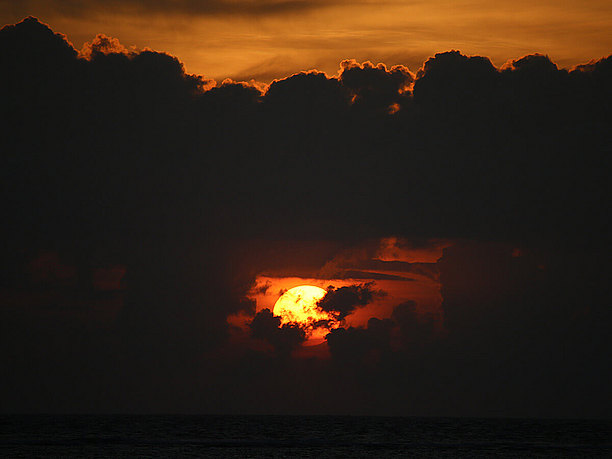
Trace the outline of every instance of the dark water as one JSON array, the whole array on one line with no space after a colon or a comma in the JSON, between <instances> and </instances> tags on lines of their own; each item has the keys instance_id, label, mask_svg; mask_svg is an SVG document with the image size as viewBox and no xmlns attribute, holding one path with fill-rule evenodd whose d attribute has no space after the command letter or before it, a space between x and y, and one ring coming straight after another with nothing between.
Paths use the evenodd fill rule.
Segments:
<instances>
[{"instance_id":1,"label":"dark water","mask_svg":"<svg viewBox=\"0 0 612 459\"><path fill-rule=\"evenodd\" d=\"M146 456L167 457L317 457L597 457L612 457L612 421L465 419L378 417L357 417L315 416L309 417L267 416L1 416L0 421L0 457L120 457Z\"/></svg>"}]
</instances>

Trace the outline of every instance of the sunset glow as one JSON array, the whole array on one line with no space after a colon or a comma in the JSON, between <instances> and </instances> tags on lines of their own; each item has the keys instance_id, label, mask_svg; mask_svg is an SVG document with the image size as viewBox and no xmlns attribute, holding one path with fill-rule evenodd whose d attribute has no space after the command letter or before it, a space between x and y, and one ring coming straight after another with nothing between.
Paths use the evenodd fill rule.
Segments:
<instances>
[{"instance_id":1,"label":"sunset glow","mask_svg":"<svg viewBox=\"0 0 612 459\"><path fill-rule=\"evenodd\" d=\"M321 288L309 285L303 285L291 289L282 294L275 304L273 311L274 315L281 316L281 324L295 322L303 324L321 320L328 320L332 318L330 315L318 310L315 304L325 296L326 291Z\"/></svg>"},{"instance_id":2,"label":"sunset glow","mask_svg":"<svg viewBox=\"0 0 612 459\"><path fill-rule=\"evenodd\" d=\"M310 338L317 339L323 338L330 328L331 324L326 324L320 328L316 326L318 321L334 321L333 316L317 308L317 303L326 295L326 290L312 285L302 285L290 289L282 294L276 302L274 306L273 315L281 317L281 324L296 323L308 329L312 327Z\"/></svg>"}]
</instances>

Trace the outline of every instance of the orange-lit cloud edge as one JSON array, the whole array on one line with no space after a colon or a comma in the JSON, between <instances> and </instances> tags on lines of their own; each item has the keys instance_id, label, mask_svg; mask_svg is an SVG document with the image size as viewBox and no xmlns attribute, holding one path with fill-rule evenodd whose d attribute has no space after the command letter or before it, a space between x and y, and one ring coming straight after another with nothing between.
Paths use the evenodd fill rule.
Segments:
<instances>
[{"instance_id":1,"label":"orange-lit cloud edge","mask_svg":"<svg viewBox=\"0 0 612 459\"><path fill-rule=\"evenodd\" d=\"M372 59L359 60L349 56L343 59L339 59L335 74L315 67L288 73L281 77L269 78L265 81L250 77L243 72L239 77L212 78L202 74L189 72L185 63L178 55L170 52L160 51L148 46L141 47L134 45L124 46L120 39L103 33L98 33L90 41L84 41L80 49L72 42L67 34L58 31L50 24L32 14L31 16L47 26L74 48L80 58L87 60L91 59L94 52L105 54L121 53L129 56L148 51L164 54L178 61L182 67L187 77L192 77L200 80L200 89L204 92L227 85L236 84L257 89L263 96L272 85L299 75L321 75L328 79L340 79L343 71L352 68L375 68L390 73L394 71L400 71L408 75L408 83L399 91L408 93L412 91L415 82L422 73L428 60L444 52L458 52L467 57L483 57L489 60L498 72L512 67L513 63L528 55L543 55L549 58L548 53L540 53L536 48L531 52L524 53L508 59L501 65L495 65L488 56L478 53L465 52L458 46L442 49L435 53L423 54L420 67L413 71L405 64L389 64ZM584 68L606 57L608 54L592 57L586 62L582 62L564 67L559 67L552 58L553 65L562 70L571 71ZM400 108L396 103L389 107L389 114L397 113ZM7 24L3 26L10 26L14 24Z\"/></svg>"},{"instance_id":2,"label":"orange-lit cloud edge","mask_svg":"<svg viewBox=\"0 0 612 459\"><path fill-rule=\"evenodd\" d=\"M382 62L372 62L368 60L360 62L353 58L342 59L339 63L337 72L333 74L314 68L293 73L279 78L275 78L268 82L251 79L245 80L225 78L220 81L200 75L188 73L185 69L185 64L179 60L186 76L200 79L200 88L203 92L230 85L238 85L257 89L262 96L266 94L269 88L276 83L284 81L300 75L320 75L328 79L339 80L344 71L352 69L375 69L387 73L402 72L406 77L406 84L399 90L400 94L410 94L416 81L424 72L428 60L433 58L443 52L427 57L416 71L411 70L403 64L389 65ZM105 54L121 53L130 56L146 51L159 52L147 47L143 48L132 47L128 48L122 45L119 39L102 34L97 34L91 41L85 42L82 48L78 52L78 56L83 59L89 60L95 52ZM493 67L499 72L513 68L513 64L526 56L533 55L549 57L550 56L536 52L507 60L503 65L497 67L492 63ZM556 67L562 70L570 71L583 69L595 63L605 56L593 58L587 62L574 65L566 69ZM400 105L396 103L388 107L388 113L392 115L400 111ZM451 49L450 52L456 52L468 57L483 57L488 60L490 58L476 54L466 54L456 49ZM74 47L65 34L58 33L69 43ZM177 61L177 57L161 51Z\"/></svg>"},{"instance_id":3,"label":"orange-lit cloud edge","mask_svg":"<svg viewBox=\"0 0 612 459\"><path fill-rule=\"evenodd\" d=\"M589 59L606 56L611 46L612 3L604 0L584 2L560 2L545 0L536 3L519 0L456 2L437 0L426 2L405 2L397 0L347 2L314 0L284 1L217 0L203 2L164 0L129 2L110 1L66 2L58 0L29 0L20 2L0 2L0 23L15 23L29 15L37 16L70 36L79 47L93 36L92 31L119 38L130 47L159 49L180 57L191 73L203 74L219 81L229 77L236 81L258 80L268 82L303 69L321 69L329 74L334 74L338 62L349 56L360 61L384 62L389 65L400 64L416 69L430 56L440 51L458 49L469 55L486 55L498 66L513 58L536 52L551 56L552 60L567 68Z\"/></svg>"}]
</instances>

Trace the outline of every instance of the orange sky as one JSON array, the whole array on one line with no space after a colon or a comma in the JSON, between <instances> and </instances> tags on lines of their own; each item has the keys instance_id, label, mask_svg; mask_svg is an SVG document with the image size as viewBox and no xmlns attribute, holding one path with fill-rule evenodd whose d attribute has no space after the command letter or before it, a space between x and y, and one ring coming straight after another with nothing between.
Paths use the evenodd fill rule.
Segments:
<instances>
[{"instance_id":1,"label":"orange sky","mask_svg":"<svg viewBox=\"0 0 612 459\"><path fill-rule=\"evenodd\" d=\"M65 33L77 49L100 33L118 38L125 47L150 48L176 55L185 64L187 71L220 80L227 78L267 81L301 70L316 68L335 74L341 60L348 58L393 64L405 64L415 71L431 54L456 48L466 54L487 55L498 66L511 59L535 52L547 54L560 66L568 67L610 54L612 50L612 3L608 0L546 0L535 2L523 0L473 1L429 0L400 1L290 0L144 0L137 1L97 0L79 2L72 0L0 0L0 21L13 24L28 15L37 16L56 31Z\"/></svg>"},{"instance_id":2,"label":"orange sky","mask_svg":"<svg viewBox=\"0 0 612 459\"><path fill-rule=\"evenodd\" d=\"M421 247L414 247L408 241L389 236L378 241L378 249L372 252L371 242L362 247L356 246L339 253L311 276L291 275L289 271L284 275L260 273L257 277L250 296L255 300L258 311L265 308L273 309L275 302L284 291L300 285L312 285L327 289L330 285L336 288L345 286L372 282L375 290L382 290L385 294L368 307L357 310L347 318L347 324L355 326L365 326L370 317L386 318L390 316L393 308L404 301L413 300L417 302L418 310L422 312L438 313L441 302L439 290L440 285L435 264L442 255L444 248L452 245L450 241L433 240ZM432 272L414 270L408 273L406 269L410 263L427 263ZM381 262L371 265L368 261Z\"/></svg>"}]
</instances>

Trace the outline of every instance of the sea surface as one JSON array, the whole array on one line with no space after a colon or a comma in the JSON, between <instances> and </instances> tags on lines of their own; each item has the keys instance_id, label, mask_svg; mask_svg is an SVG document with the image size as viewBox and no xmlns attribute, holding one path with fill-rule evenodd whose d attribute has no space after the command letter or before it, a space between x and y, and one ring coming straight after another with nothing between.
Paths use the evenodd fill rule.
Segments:
<instances>
[{"instance_id":1,"label":"sea surface","mask_svg":"<svg viewBox=\"0 0 612 459\"><path fill-rule=\"evenodd\" d=\"M282 416L172 416L83 415L49 416L12 415L0 417L0 457L191 457L257 458L312 457L320 458L335 457L415 457L612 457L612 421L431 418L394 417Z\"/></svg>"}]
</instances>

